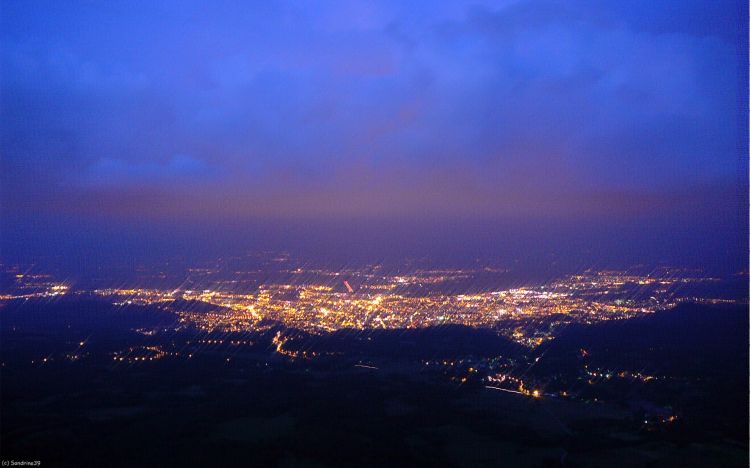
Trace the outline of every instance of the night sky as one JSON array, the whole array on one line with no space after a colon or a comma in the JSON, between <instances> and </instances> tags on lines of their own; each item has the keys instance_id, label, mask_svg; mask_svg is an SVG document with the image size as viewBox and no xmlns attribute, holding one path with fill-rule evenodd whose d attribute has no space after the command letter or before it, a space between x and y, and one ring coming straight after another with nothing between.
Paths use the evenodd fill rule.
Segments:
<instances>
[{"instance_id":1,"label":"night sky","mask_svg":"<svg viewBox=\"0 0 750 468\"><path fill-rule=\"evenodd\" d=\"M72 2L58 1L3 1L0 12L2 255L6 260L25 261L56 254L80 266L83 258L149 256L175 251L191 254L258 246L378 256L412 254L503 257L511 253L596 261L667 261L732 270L747 265L747 4L740 1L623 1L195 2Z\"/></svg>"}]
</instances>

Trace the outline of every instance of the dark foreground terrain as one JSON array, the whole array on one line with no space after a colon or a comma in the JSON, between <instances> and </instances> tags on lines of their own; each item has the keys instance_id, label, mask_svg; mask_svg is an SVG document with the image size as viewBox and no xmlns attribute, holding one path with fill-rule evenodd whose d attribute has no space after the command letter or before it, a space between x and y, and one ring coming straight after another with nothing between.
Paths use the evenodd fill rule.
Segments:
<instances>
[{"instance_id":1,"label":"dark foreground terrain","mask_svg":"<svg viewBox=\"0 0 750 468\"><path fill-rule=\"evenodd\" d=\"M319 338L272 325L258 333L212 335L175 326L175 318L162 308L115 307L104 303L68 300L54 303L8 303L1 309L0 332L2 346L0 459L41 461L43 466L515 466L747 466L748 443L747 420L747 310L743 307L684 306L639 319L586 326L572 326L555 340L530 351L488 331L454 327L416 331L342 332ZM541 390L538 397L499 390L486 379L503 371ZM283 349L277 346L280 333L286 336Z\"/></svg>"}]
</instances>

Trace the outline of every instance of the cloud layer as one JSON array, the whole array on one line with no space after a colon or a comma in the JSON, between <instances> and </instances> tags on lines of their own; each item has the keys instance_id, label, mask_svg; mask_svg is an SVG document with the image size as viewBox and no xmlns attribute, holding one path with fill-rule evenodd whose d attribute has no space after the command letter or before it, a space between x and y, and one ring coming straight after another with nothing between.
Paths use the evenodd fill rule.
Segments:
<instances>
[{"instance_id":1,"label":"cloud layer","mask_svg":"<svg viewBox=\"0 0 750 468\"><path fill-rule=\"evenodd\" d=\"M691 2L521 1L493 2L261 2L180 2L132 2L112 4L50 2L4 4L1 33L2 203L5 212L65 212L80 216L176 216L199 213L225 219L240 216L379 216L419 214L462 216L616 216L708 207L730 200L746 182L746 10L742 1Z\"/></svg>"}]
</instances>

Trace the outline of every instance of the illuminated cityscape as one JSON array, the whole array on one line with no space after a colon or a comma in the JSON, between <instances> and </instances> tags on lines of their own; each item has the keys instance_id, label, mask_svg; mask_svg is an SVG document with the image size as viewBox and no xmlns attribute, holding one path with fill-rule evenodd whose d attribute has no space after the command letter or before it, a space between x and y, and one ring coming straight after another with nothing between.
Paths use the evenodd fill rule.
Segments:
<instances>
[{"instance_id":1,"label":"illuminated cityscape","mask_svg":"<svg viewBox=\"0 0 750 468\"><path fill-rule=\"evenodd\" d=\"M181 324L189 324L207 332L244 332L260 330L269 323L278 323L290 328L318 334L344 329L411 329L453 324L492 329L525 346L532 348L555 336L555 331L571 323L590 324L607 320L623 320L673 307L684 302L699 302L709 304L735 304L738 300L715 297L697 297L685 293L696 286L721 283L721 278L702 276L700 272L661 267L647 276L611 270L585 272L533 287L520 287L482 292L447 294L433 291L459 280L466 280L484 272L469 270L419 270L407 275L379 275L370 268L360 271L332 272L318 269L311 272L319 278L319 283L307 281L261 284L252 291L242 291L242 283L235 280L213 280L219 271L191 269L191 281L206 288L151 289L147 288L112 288L70 291L70 285L54 282L49 275L16 275L16 293L2 295L1 300L52 298L66 294L101 297L117 305L140 305L173 306ZM303 269L277 272L290 278L306 276ZM211 310L193 310L196 302L217 306ZM356 292L349 284L349 280L358 285ZM248 277L249 273L235 272L237 276Z\"/></svg>"},{"instance_id":2,"label":"illuminated cityscape","mask_svg":"<svg viewBox=\"0 0 750 468\"><path fill-rule=\"evenodd\" d=\"M453 325L488 330L521 346L527 353L521 360L502 355L415 361L421 369L441 369L449 380L462 384L477 376L488 389L516 393L533 398L553 397L570 398L575 393L559 387L551 393L543 391L544 383L529 384L519 370L540 360L533 351L574 325L589 325L610 321L625 321L672 309L684 303L715 305L748 305L743 298L700 296L699 289L726 282L722 278L706 276L699 271L665 267L656 268L647 274L614 270L589 270L542 284L504 289L488 287L482 292L457 292L452 285L489 273L504 274L503 268L458 269L417 269L410 273L383 274L379 265L337 272L320 269L284 268L291 258L286 254L271 256L275 276L284 280L254 284L252 271L233 271L228 280L219 268L190 268L181 288L109 288L81 289L54 280L49 274L17 274L18 268L7 269L14 280L13 293L1 296L4 302L74 298L102 300L117 307L154 307L175 319L165 325L132 329L136 334L157 339L194 329L198 334L178 346L173 342L132 346L109 353L113 361L133 365L170 357L191 359L205 352L224 354L227 363L241 350L256 347L259 335L270 334L270 348L278 355L293 360L311 360L343 354L298 346L299 332L319 337L342 331L414 330ZM590 367L584 360L581 370L589 385L612 379L646 382L668 378L632 369L613 370ZM76 350L63 356L71 362L90 356L82 340ZM44 364L56 356L48 355L33 361ZM359 362L355 366L374 369L379 368ZM581 357L585 359L589 353L581 348ZM674 414L663 420L673 422Z\"/></svg>"}]
</instances>

